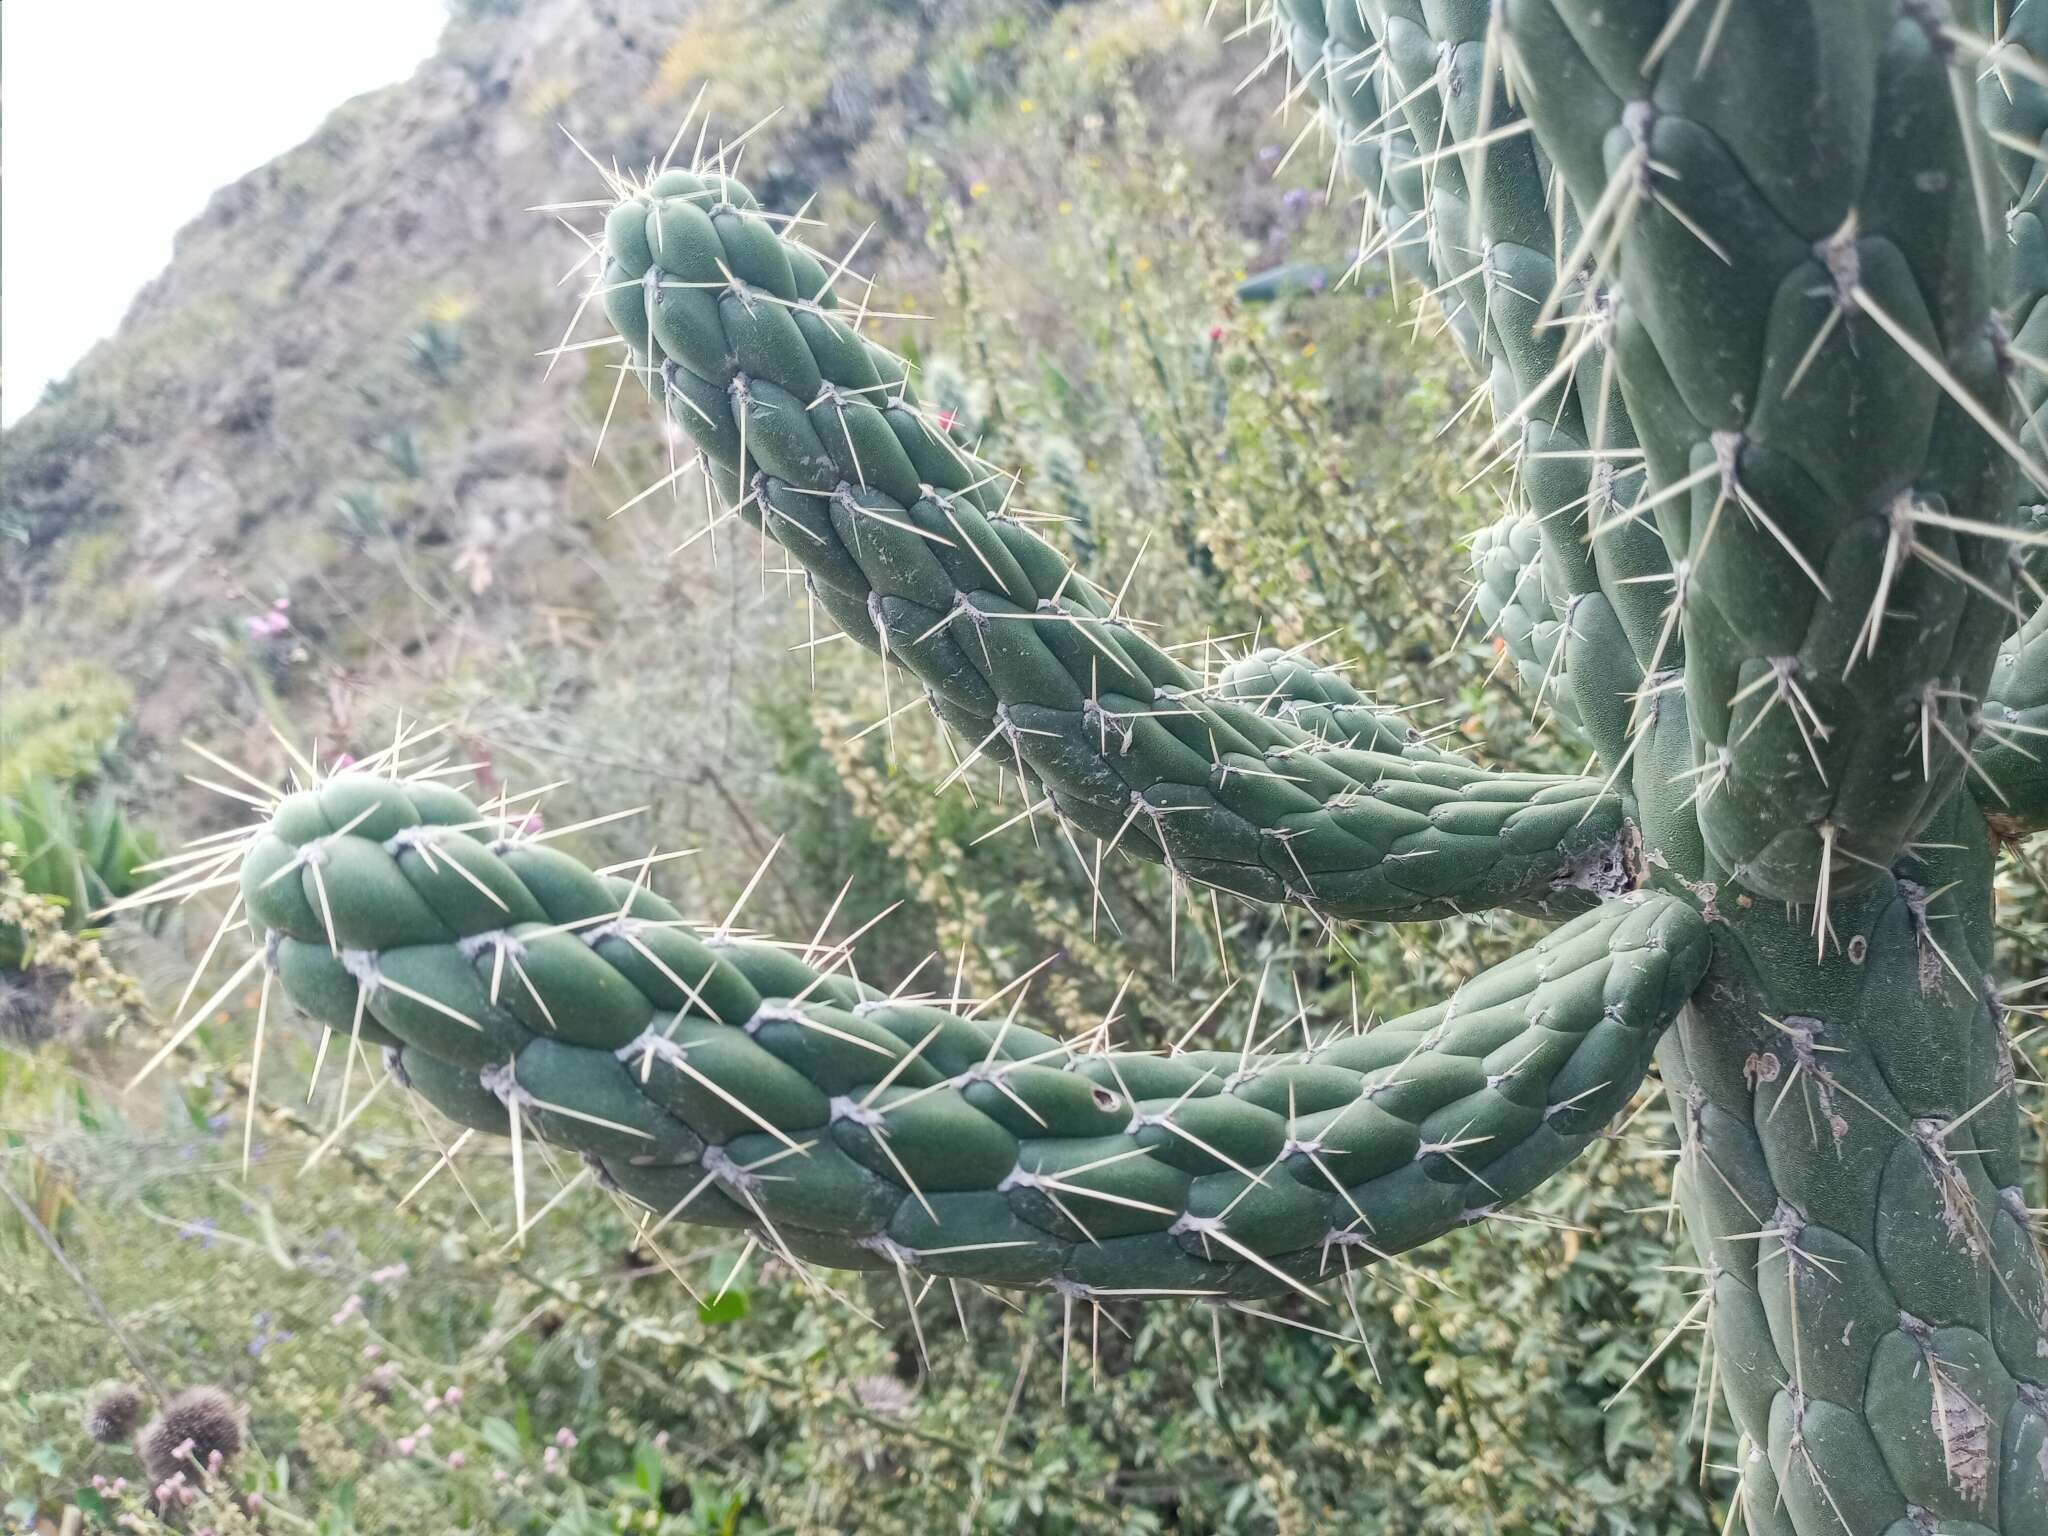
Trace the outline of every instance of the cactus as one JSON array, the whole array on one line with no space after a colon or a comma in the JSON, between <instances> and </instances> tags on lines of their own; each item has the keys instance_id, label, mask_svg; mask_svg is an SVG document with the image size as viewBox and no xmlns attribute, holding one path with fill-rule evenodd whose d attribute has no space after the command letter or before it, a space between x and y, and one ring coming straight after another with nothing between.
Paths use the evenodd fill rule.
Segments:
<instances>
[{"instance_id":1,"label":"cactus","mask_svg":"<svg viewBox=\"0 0 2048 1536\"><path fill-rule=\"evenodd\" d=\"M2037 186L2048 77L2023 49L2043 6L1816 0L1279 0L1277 38L1378 221L1366 259L1439 296L1453 337L1489 381L1515 504L1477 543L1478 609L1527 683L1598 761L1585 776L1490 772L1462 760L1328 669L1270 650L1200 675L1065 562L835 292L840 274L717 162L616 181L593 292L653 394L694 441L724 509L779 545L836 624L911 678L972 763L1014 774L1030 817L1247 901L1296 903L1330 925L1510 908L1562 924L1437 1007L1367 1030L1309 1027L1300 1048L1139 1055L1044 1033L985 1003L956 1009L875 993L831 946L774 947L723 925L693 928L644 881L590 871L399 759L280 795L260 829L184 883L235 867L268 976L347 1047L385 1046L391 1075L469 1129L573 1147L657 1219L739 1227L794 1262L1052 1288L1069 1299L1188 1294L1234 1304L1301 1292L1485 1216L1553 1175L1632 1098L1653 1052L1681 1134L1677 1195L1698 1254L1712 1387L1738 1431L1739 1512L1753 1533L2048 1532L2048 1286L2027 1203L2011 1047L1991 953L1996 844L2047 820L2040 622L2024 605L2039 467Z\"/></svg>"},{"instance_id":2,"label":"cactus","mask_svg":"<svg viewBox=\"0 0 2048 1536\"><path fill-rule=\"evenodd\" d=\"M1703 922L1684 901L1647 891L1598 905L1436 1007L1361 1033L1340 1027L1302 1049L1128 1053L1055 1039L1013 1018L895 999L855 982L837 951L792 951L691 925L640 882L594 873L442 787L347 774L285 801L243 862L242 895L285 991L334 1032L388 1047L396 1077L461 1125L501 1135L534 1134L592 1157L604 1181L670 1219L749 1227L778 1254L837 1267L904 1269L1088 1296L1187 1290L1242 1299L1302 1288L1356 1251L1375 1257L1408 1249L1526 1193L1575 1156L1636 1092L1655 1040L1697 982L1709 952Z\"/></svg>"}]
</instances>

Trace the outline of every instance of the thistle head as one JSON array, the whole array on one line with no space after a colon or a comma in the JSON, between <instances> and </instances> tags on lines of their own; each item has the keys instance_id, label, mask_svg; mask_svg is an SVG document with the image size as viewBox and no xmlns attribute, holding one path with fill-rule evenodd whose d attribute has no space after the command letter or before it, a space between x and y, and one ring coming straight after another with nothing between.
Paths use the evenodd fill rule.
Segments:
<instances>
[{"instance_id":1,"label":"thistle head","mask_svg":"<svg viewBox=\"0 0 2048 1536\"><path fill-rule=\"evenodd\" d=\"M126 1443L132 1438L148 1407L146 1395L132 1383L116 1379L109 1379L98 1384L89 1395L83 1415L83 1428L96 1443L111 1445Z\"/></svg>"},{"instance_id":2,"label":"thistle head","mask_svg":"<svg viewBox=\"0 0 2048 1536\"><path fill-rule=\"evenodd\" d=\"M242 1410L225 1392L210 1386L187 1388L172 1396L142 1430L135 1443L151 1481L161 1482L178 1473L208 1475L240 1452L244 1440Z\"/></svg>"}]
</instances>

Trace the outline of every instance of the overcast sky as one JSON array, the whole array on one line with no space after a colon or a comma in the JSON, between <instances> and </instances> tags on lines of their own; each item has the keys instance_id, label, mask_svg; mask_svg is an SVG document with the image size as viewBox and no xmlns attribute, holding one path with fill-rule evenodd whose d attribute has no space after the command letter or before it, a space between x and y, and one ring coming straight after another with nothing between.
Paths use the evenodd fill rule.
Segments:
<instances>
[{"instance_id":1,"label":"overcast sky","mask_svg":"<svg viewBox=\"0 0 2048 1536\"><path fill-rule=\"evenodd\" d=\"M117 324L137 290L169 262L173 233L201 211L211 192L308 138L330 110L355 94L407 77L432 48L447 14L444 0L5 0L0 6L0 88L5 134L0 169L0 419L11 422Z\"/></svg>"}]
</instances>

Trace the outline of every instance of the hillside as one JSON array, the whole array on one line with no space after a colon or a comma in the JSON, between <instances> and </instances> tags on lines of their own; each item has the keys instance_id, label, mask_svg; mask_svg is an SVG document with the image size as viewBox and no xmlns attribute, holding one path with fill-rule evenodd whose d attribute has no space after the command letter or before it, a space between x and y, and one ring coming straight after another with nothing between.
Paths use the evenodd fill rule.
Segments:
<instances>
[{"instance_id":1,"label":"hillside","mask_svg":"<svg viewBox=\"0 0 2048 1536\"><path fill-rule=\"evenodd\" d=\"M668 559L683 510L659 500L607 517L666 468L666 448L629 385L598 463L590 453L615 380L610 351L568 352L551 372L536 355L556 343L575 308L577 239L562 226L591 211L530 212L602 192L577 143L630 162L658 155L702 87L714 142L781 108L747 143L742 171L772 206L791 210L818 192L819 243L837 251L872 222L859 264L932 310L928 203L970 203L1005 174L1004 140L1040 126L1008 105L1035 60L1079 60L1110 109L1123 91L1174 121L1191 162L1236 170L1248 227L1275 220L1278 196L1243 151L1220 153L1220 135L1256 127L1255 112L1224 110L1229 90L1259 55L1200 27L1199 8L1124 1L1060 8L1037 3L676 0L465 0L414 77L339 107L309 142L216 193L118 328L0 442L0 528L16 547L0 594L0 661L19 708L56 668L86 657L134 690L120 773L159 798L189 763L177 744L189 736L282 770L270 724L361 750L403 709L455 721L476 756L530 779L560 777L565 750L619 777L593 794L656 803L667 826L693 829L748 792L754 750L732 659L799 639L801 604L764 591L750 537ZM190 795L165 809L186 826L221 812ZM613 712L635 722L626 735L600 728Z\"/></svg>"}]
</instances>

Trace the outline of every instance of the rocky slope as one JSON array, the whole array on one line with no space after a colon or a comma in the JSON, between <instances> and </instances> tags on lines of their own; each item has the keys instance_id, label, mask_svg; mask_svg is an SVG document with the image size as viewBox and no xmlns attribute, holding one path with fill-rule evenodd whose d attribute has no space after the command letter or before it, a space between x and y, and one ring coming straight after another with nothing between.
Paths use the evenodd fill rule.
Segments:
<instances>
[{"instance_id":1,"label":"rocky slope","mask_svg":"<svg viewBox=\"0 0 2048 1536\"><path fill-rule=\"evenodd\" d=\"M0 664L10 690L33 690L58 664L89 656L131 683L137 696L123 772L146 792L166 792L191 763L177 743L192 736L279 774L287 767L270 725L358 751L389 730L394 707L452 720L472 755L525 782L558 777L580 758L592 799L655 803L667 827L731 820L760 767L738 657L801 639L804 607L767 579L751 535L727 540L718 559L666 557L704 510L658 498L613 521L608 514L666 469L668 445L629 381L598 464L590 451L616 379L610 350L567 353L550 372L536 354L556 344L574 307L582 248L563 223L597 224L593 210L529 211L602 192L576 144L645 164L707 83L712 138L736 135L767 105L784 110L748 144L742 172L773 205L792 208L816 189L833 250L874 221L860 264L933 301L924 215L904 171L913 153L936 167L921 195L959 198L1001 151L1001 135L973 125L977 94L1000 90L1033 48L1093 46L1107 28L1129 55L1127 86L1199 139L1233 118L1224 98L1257 52L1201 31L1199 8L1142 0L1057 8L1035 0L472 0L456 6L437 53L409 80L344 104L309 142L217 193L118 329L0 441L0 535L12 542L0 588ZM230 813L182 794L158 809L185 830Z\"/></svg>"}]
</instances>

